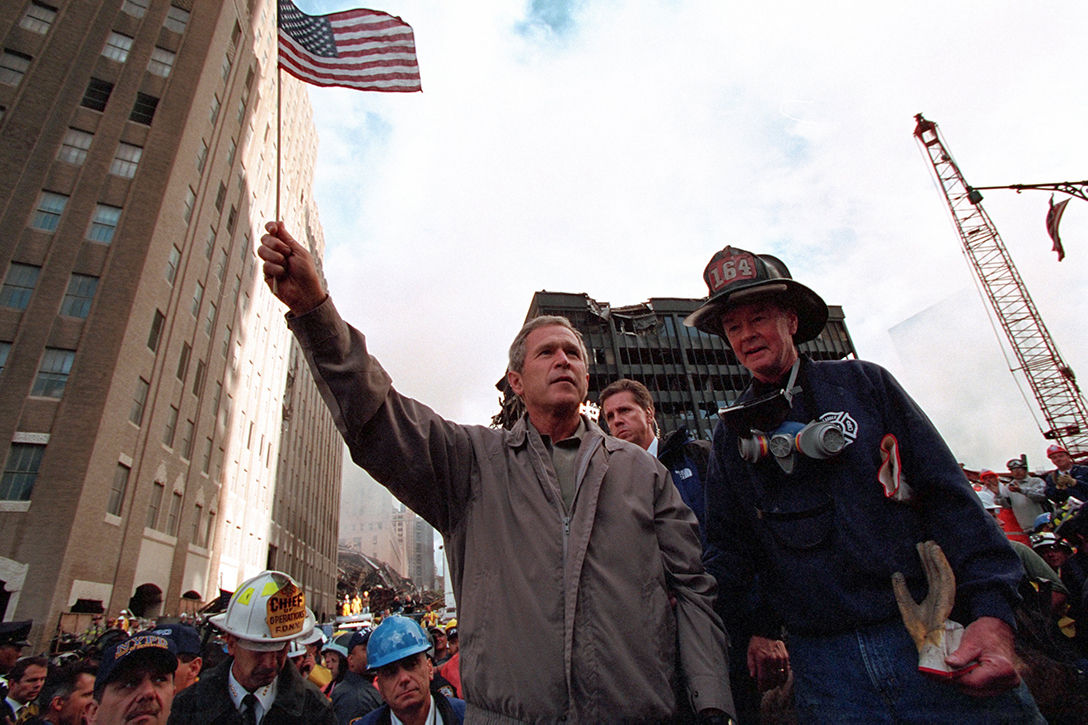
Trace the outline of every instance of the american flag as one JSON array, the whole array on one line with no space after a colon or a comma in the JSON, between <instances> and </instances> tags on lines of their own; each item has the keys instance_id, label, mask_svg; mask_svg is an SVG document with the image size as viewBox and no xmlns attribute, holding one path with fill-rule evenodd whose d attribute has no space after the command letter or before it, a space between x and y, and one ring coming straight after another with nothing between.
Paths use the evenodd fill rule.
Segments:
<instances>
[{"instance_id":1,"label":"american flag","mask_svg":"<svg viewBox=\"0 0 1088 725\"><path fill-rule=\"evenodd\" d=\"M421 87L412 28L399 18L379 11L358 9L322 16L311 16L302 12L289 0L279 0L279 64L284 70L303 81L320 86L340 86L365 90L393 92L421 91Z\"/></svg>"}]
</instances>

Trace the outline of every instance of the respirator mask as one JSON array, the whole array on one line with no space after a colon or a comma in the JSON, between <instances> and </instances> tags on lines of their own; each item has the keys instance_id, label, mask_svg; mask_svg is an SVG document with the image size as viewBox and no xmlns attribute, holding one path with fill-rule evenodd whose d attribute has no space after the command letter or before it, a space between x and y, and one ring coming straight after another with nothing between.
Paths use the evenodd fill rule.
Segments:
<instances>
[{"instance_id":1,"label":"respirator mask","mask_svg":"<svg viewBox=\"0 0 1088 725\"><path fill-rule=\"evenodd\" d=\"M744 403L721 409L719 415L732 432L738 435L738 445L741 457L752 465L771 456L787 475L793 472L796 453L818 460L829 459L842 451L846 444L842 430L833 422L815 420L807 424L786 420L792 410L792 398L802 389L795 385L800 359L794 363L786 387Z\"/></svg>"}]
</instances>

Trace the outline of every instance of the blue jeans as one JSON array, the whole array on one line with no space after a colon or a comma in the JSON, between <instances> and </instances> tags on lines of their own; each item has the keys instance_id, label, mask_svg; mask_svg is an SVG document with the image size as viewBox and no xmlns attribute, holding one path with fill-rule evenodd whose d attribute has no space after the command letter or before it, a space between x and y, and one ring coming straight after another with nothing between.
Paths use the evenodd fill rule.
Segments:
<instances>
[{"instance_id":1,"label":"blue jeans","mask_svg":"<svg viewBox=\"0 0 1088 725\"><path fill-rule=\"evenodd\" d=\"M896 620L845 634L822 637L790 636L788 646L795 683L795 702L801 723L915 723L922 724L943 723L991 725L999 723L1028 723L1046 725L1024 683L1002 695L981 698L964 694L953 685L924 676L917 671L918 651L901 621Z\"/></svg>"}]
</instances>

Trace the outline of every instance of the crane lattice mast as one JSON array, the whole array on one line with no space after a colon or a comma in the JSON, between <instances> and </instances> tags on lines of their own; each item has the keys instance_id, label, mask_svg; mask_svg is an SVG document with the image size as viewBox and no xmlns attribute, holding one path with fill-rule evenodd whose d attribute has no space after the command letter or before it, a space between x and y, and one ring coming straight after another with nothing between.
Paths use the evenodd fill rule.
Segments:
<instances>
[{"instance_id":1,"label":"crane lattice mast","mask_svg":"<svg viewBox=\"0 0 1088 725\"><path fill-rule=\"evenodd\" d=\"M1071 454L1088 452L1088 409L1071 368L1064 362L1015 267L998 231L980 203L981 197L969 187L937 130L937 125L918 114L914 133L931 163L963 243L964 253L987 295L1013 350L1021 370L1027 379L1049 428L1043 431L1044 438L1060 442Z\"/></svg>"}]
</instances>

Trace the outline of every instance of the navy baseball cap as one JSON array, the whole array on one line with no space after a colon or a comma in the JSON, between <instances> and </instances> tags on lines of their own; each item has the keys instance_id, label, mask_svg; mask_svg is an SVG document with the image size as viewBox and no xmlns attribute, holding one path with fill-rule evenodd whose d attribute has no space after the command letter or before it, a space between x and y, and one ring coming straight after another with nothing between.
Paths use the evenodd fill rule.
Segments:
<instances>
[{"instance_id":1,"label":"navy baseball cap","mask_svg":"<svg viewBox=\"0 0 1088 725\"><path fill-rule=\"evenodd\" d=\"M160 626L146 633L165 637L174 642L176 654L200 655L202 651L200 635L196 629L189 625L177 623Z\"/></svg>"},{"instance_id":2,"label":"navy baseball cap","mask_svg":"<svg viewBox=\"0 0 1088 725\"><path fill-rule=\"evenodd\" d=\"M357 631L352 634L347 646L347 650L350 654L356 646L366 646L371 635L371 630L367 630L363 631Z\"/></svg>"},{"instance_id":3,"label":"navy baseball cap","mask_svg":"<svg viewBox=\"0 0 1088 725\"><path fill-rule=\"evenodd\" d=\"M166 637L146 630L112 646L103 654L95 680L94 691L99 694L111 680L117 676L120 669L131 667L144 662L149 662L163 672L173 673L177 669L178 661L174 642Z\"/></svg>"}]
</instances>

